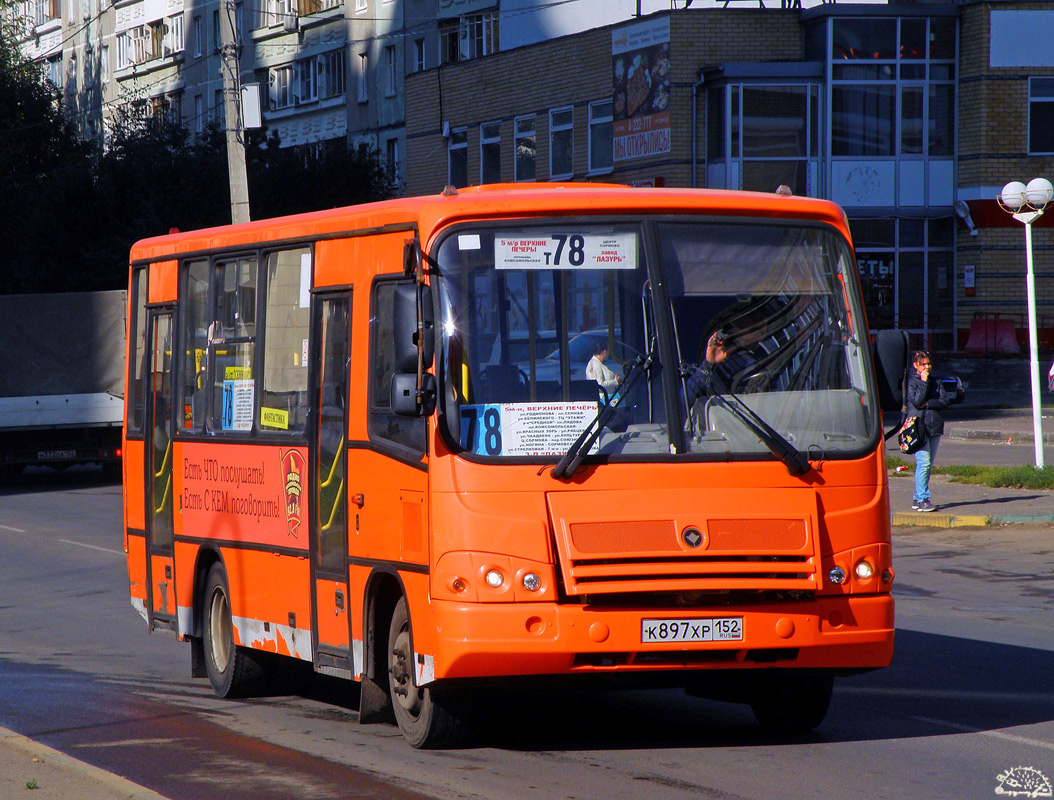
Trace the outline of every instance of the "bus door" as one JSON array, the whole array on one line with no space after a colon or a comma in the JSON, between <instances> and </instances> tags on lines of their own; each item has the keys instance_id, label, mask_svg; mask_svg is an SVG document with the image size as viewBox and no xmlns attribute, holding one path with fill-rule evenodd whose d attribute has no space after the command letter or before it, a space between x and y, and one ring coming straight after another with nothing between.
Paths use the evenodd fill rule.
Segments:
<instances>
[{"instance_id":1,"label":"bus door","mask_svg":"<svg viewBox=\"0 0 1054 800\"><path fill-rule=\"evenodd\" d=\"M343 294L318 297L314 305L315 315L313 330L318 333L318 351L312 361L319 373L313 385L317 387L314 457L311 471L314 500L312 504L311 546L315 601L316 661L320 671L350 678L354 672L350 651L351 619L348 585L346 449L350 346L350 296Z\"/></svg>"},{"instance_id":2,"label":"bus door","mask_svg":"<svg viewBox=\"0 0 1054 800\"><path fill-rule=\"evenodd\" d=\"M173 457L172 448L173 416L172 411L173 317L170 309L149 309L147 320L149 359L149 398L145 428L146 474L147 606L151 630L176 632L176 608L173 547Z\"/></svg>"}]
</instances>

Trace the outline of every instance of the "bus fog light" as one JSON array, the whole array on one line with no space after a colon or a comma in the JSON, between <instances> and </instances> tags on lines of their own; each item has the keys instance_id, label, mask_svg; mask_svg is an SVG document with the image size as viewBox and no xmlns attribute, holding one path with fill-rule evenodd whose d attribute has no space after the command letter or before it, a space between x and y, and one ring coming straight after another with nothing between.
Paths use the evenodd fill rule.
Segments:
<instances>
[{"instance_id":1,"label":"bus fog light","mask_svg":"<svg viewBox=\"0 0 1054 800\"><path fill-rule=\"evenodd\" d=\"M501 572L496 569L490 569L485 576L485 580L488 586L495 589L500 588L504 582L504 578Z\"/></svg>"},{"instance_id":2,"label":"bus fog light","mask_svg":"<svg viewBox=\"0 0 1054 800\"><path fill-rule=\"evenodd\" d=\"M839 585L843 584L846 578L846 574L843 568L836 566L829 571L828 576L830 582L835 585Z\"/></svg>"},{"instance_id":3,"label":"bus fog light","mask_svg":"<svg viewBox=\"0 0 1054 800\"><path fill-rule=\"evenodd\" d=\"M867 560L862 560L856 564L854 572L857 578L862 581L870 580L874 572L872 565Z\"/></svg>"},{"instance_id":4,"label":"bus fog light","mask_svg":"<svg viewBox=\"0 0 1054 800\"><path fill-rule=\"evenodd\" d=\"M528 591L533 592L538 591L541 585L541 578L535 573L529 572L523 575L522 582L523 587Z\"/></svg>"}]
</instances>

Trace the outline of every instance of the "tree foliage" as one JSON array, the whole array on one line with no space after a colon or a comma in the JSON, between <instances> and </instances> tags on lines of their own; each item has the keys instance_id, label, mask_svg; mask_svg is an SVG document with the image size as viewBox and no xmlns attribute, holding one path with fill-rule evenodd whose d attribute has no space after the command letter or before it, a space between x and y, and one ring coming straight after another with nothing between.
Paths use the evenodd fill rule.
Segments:
<instances>
[{"instance_id":1,"label":"tree foliage","mask_svg":"<svg viewBox=\"0 0 1054 800\"><path fill-rule=\"evenodd\" d=\"M60 103L61 97L56 87L44 78L41 65L25 58L18 44L21 32L19 19L4 13L7 3L0 2L0 180L9 185L9 181L32 182L42 173L61 168L86 155L88 149L76 136L75 128L62 114Z\"/></svg>"},{"instance_id":2,"label":"tree foliage","mask_svg":"<svg viewBox=\"0 0 1054 800\"><path fill-rule=\"evenodd\" d=\"M111 122L106 148L99 148L77 138L75 126L62 114L61 95L43 76L38 66L20 56L17 34L8 23L0 31L0 242L0 267L6 279L0 285L1 293L62 291L119 288L126 283L128 251L136 240L169 232L230 224L231 216L225 135L215 126L194 137L184 127L146 117L144 102L127 102ZM302 148L282 148L276 136L254 131L246 144L251 216L257 219L366 202L390 196L391 192L379 154L372 148L350 146L345 139Z\"/></svg>"}]
</instances>

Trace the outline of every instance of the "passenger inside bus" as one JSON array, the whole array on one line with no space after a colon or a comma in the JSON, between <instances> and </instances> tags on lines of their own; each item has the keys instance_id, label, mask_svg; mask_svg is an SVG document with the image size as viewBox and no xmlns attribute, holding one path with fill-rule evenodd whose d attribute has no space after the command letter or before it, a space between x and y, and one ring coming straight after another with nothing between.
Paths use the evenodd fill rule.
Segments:
<instances>
[{"instance_id":1,"label":"passenger inside bus","mask_svg":"<svg viewBox=\"0 0 1054 800\"><path fill-rule=\"evenodd\" d=\"M606 398L616 391L622 379L605 363L608 358L608 346L606 340L598 338L592 346L592 355L586 366L585 371L587 378L596 381Z\"/></svg>"}]
</instances>

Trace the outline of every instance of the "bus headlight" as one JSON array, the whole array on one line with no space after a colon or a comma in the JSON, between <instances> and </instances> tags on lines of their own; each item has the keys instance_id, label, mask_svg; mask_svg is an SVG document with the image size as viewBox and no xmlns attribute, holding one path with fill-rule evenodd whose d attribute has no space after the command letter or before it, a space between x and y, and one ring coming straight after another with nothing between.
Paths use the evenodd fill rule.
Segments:
<instances>
[{"instance_id":1,"label":"bus headlight","mask_svg":"<svg viewBox=\"0 0 1054 800\"><path fill-rule=\"evenodd\" d=\"M846 571L841 567L837 566L830 569L828 573L828 578L831 583L835 585L842 585L846 579Z\"/></svg>"},{"instance_id":2,"label":"bus headlight","mask_svg":"<svg viewBox=\"0 0 1054 800\"><path fill-rule=\"evenodd\" d=\"M485 581L489 587L496 589L500 588L504 582L504 576L498 569L489 569L485 575Z\"/></svg>"},{"instance_id":3,"label":"bus headlight","mask_svg":"<svg viewBox=\"0 0 1054 800\"><path fill-rule=\"evenodd\" d=\"M535 572L528 572L523 575L522 580L522 585L527 591L534 592L538 591L541 585L541 579Z\"/></svg>"},{"instance_id":4,"label":"bus headlight","mask_svg":"<svg viewBox=\"0 0 1054 800\"><path fill-rule=\"evenodd\" d=\"M866 560L861 560L856 565L854 570L857 580L866 581L871 579L874 573L873 565Z\"/></svg>"}]
</instances>

